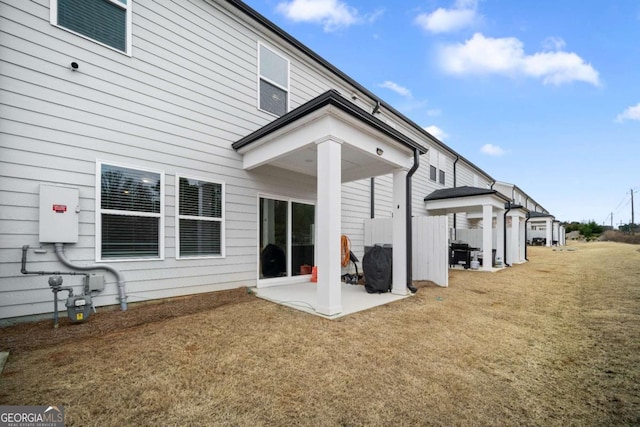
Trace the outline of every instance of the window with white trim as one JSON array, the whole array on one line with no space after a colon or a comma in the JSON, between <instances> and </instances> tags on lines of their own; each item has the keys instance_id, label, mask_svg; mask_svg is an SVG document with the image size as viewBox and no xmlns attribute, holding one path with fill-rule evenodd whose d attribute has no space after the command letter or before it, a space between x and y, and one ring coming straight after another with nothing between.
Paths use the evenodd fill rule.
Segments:
<instances>
[{"instance_id":1,"label":"window with white trim","mask_svg":"<svg viewBox=\"0 0 640 427\"><path fill-rule=\"evenodd\" d=\"M98 260L127 259L162 259L164 255L163 241L164 219L164 173L160 171L98 162L97 167L99 182L97 186L96 250Z\"/></svg>"},{"instance_id":2,"label":"window with white trim","mask_svg":"<svg viewBox=\"0 0 640 427\"><path fill-rule=\"evenodd\" d=\"M445 185L445 171L441 170L439 170L439 183L443 185Z\"/></svg>"},{"instance_id":3,"label":"window with white trim","mask_svg":"<svg viewBox=\"0 0 640 427\"><path fill-rule=\"evenodd\" d=\"M224 183L177 175L176 177L178 193L177 202L177 221L176 225L177 243L177 258L210 257L224 257Z\"/></svg>"},{"instance_id":4,"label":"window with white trim","mask_svg":"<svg viewBox=\"0 0 640 427\"><path fill-rule=\"evenodd\" d=\"M430 180L435 182L437 178L437 170L436 166L432 165L430 165Z\"/></svg>"},{"instance_id":5,"label":"window with white trim","mask_svg":"<svg viewBox=\"0 0 640 427\"><path fill-rule=\"evenodd\" d=\"M50 0L50 20L52 24L116 50L130 55L131 49L131 4L132 0Z\"/></svg>"},{"instance_id":6,"label":"window with white trim","mask_svg":"<svg viewBox=\"0 0 640 427\"><path fill-rule=\"evenodd\" d=\"M289 61L283 56L259 42L258 47L258 86L259 108L278 116L282 116L288 112L289 106Z\"/></svg>"}]
</instances>

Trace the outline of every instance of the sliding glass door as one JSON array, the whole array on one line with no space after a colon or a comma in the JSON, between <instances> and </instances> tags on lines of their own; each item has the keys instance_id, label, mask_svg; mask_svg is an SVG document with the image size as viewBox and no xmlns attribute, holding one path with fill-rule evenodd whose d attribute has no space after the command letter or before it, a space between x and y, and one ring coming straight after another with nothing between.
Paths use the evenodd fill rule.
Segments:
<instances>
[{"instance_id":1,"label":"sliding glass door","mask_svg":"<svg viewBox=\"0 0 640 427\"><path fill-rule=\"evenodd\" d=\"M315 206L311 204L288 200L284 200L263 197L259 198L259 278L264 279L288 277L311 273L311 268L314 264L314 242Z\"/></svg>"}]
</instances>

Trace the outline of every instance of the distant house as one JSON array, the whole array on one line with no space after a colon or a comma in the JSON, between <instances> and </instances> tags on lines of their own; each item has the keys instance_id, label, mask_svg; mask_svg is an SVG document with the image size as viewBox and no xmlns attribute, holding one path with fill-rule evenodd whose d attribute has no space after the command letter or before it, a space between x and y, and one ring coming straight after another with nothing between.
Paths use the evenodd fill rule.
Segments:
<instances>
[{"instance_id":1,"label":"distant house","mask_svg":"<svg viewBox=\"0 0 640 427\"><path fill-rule=\"evenodd\" d=\"M68 0L37 0L0 2L3 36L0 40L2 107L0 114L0 319L52 312L51 293L45 276L21 274L21 248L28 246L28 271L52 272L71 269L61 264L60 253L75 266L105 268L106 287L93 299L96 306L120 304L242 287L267 287L310 280L309 266L318 265L318 312L328 315L340 312L340 235L348 235L357 257L364 254L364 219L394 218L393 293L406 294L411 275L406 262L411 236L407 231L407 218L429 214L424 198L433 192L464 186L490 190L496 180L239 0L154 1L150 0L93 0L82 4ZM447 213L454 228L468 228L475 218L456 209ZM65 285L81 287L83 276L65 276ZM530 203L511 199L531 211Z\"/></svg>"}]
</instances>

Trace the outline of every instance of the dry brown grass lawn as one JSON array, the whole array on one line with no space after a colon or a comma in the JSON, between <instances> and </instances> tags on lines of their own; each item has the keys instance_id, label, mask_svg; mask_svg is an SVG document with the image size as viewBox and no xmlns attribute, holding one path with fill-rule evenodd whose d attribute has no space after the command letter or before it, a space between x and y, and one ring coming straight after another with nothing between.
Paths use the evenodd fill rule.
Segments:
<instances>
[{"instance_id":1,"label":"dry brown grass lawn","mask_svg":"<svg viewBox=\"0 0 640 427\"><path fill-rule=\"evenodd\" d=\"M51 340L31 340L22 327L0 329L0 348L12 351L0 381L0 405L64 404L68 425L271 425L640 425L640 254L637 246L602 242L571 245L575 251L529 248L530 262L495 273L452 271L449 289L424 285L414 297L334 321L330 321L251 297L193 314L143 322L127 321L128 328L108 329L98 315L83 325L62 325L58 332L32 327L30 335L46 334ZM64 339L63 328L86 328ZM104 318L124 319L124 312L103 313ZM171 302L158 311L170 311Z\"/></svg>"}]
</instances>

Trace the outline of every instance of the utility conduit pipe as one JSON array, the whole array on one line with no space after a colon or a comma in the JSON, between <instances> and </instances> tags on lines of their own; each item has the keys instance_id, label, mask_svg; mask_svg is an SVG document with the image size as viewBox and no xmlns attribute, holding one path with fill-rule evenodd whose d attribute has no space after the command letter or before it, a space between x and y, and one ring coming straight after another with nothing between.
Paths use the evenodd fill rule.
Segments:
<instances>
[{"instance_id":1,"label":"utility conduit pipe","mask_svg":"<svg viewBox=\"0 0 640 427\"><path fill-rule=\"evenodd\" d=\"M54 245L56 254L61 263L69 268L84 271L100 269L109 271L116 276L117 282L120 305L122 311L127 311L127 297L125 291L125 281L122 274L112 266L106 265L93 264L84 266L75 265L66 258L64 251L64 243L55 243Z\"/></svg>"},{"instance_id":2,"label":"utility conduit pipe","mask_svg":"<svg viewBox=\"0 0 640 427\"><path fill-rule=\"evenodd\" d=\"M30 245L24 245L22 248L21 273L27 275L82 275L87 276L86 273L73 272L51 271L29 271L26 269L27 259L27 253Z\"/></svg>"}]
</instances>

